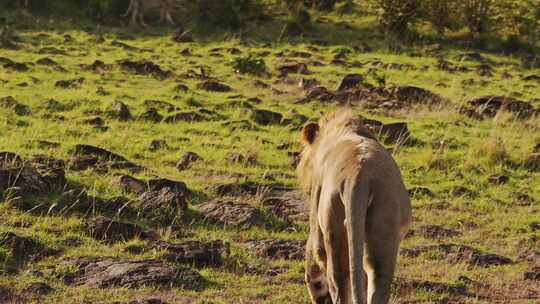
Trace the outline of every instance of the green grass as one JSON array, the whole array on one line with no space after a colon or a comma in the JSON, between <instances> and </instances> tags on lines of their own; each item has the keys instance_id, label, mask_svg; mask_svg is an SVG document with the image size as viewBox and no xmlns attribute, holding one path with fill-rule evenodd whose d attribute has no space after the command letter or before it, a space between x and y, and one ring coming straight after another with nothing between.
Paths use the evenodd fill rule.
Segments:
<instances>
[{"instance_id":1,"label":"green grass","mask_svg":"<svg viewBox=\"0 0 540 304\"><path fill-rule=\"evenodd\" d=\"M539 219L540 173L526 170L521 164L540 141L540 119L517 120L507 113L479 122L459 114L456 108L470 98L485 95L514 95L540 108L540 84L521 80L521 75L540 74L540 70L523 70L517 58L487 53L481 54L493 62L494 77L479 77L474 70L476 63L456 61L463 50L446 45L439 56L456 64L469 67L471 72L451 74L436 68L437 58L422 51L423 45L406 46L400 53L390 52L378 33L369 33L372 18L343 17L355 30L335 30L333 23L339 16L329 15L330 23L316 24L308 37L278 40L277 30L250 29L253 42L235 37L196 37L197 42L177 44L168 39L170 29L156 28L137 34L116 28L101 28L106 42L94 43L92 34L81 30L43 31L36 27L18 31L20 50L0 50L0 56L28 64L29 72L13 72L0 67L0 97L11 96L31 109L30 116L16 116L12 109L0 108L0 150L15 152L26 158L43 153L66 161L72 157L74 145L84 143L105 148L149 169L134 176L145 178L155 175L186 182L189 188L199 193L190 202L190 212L195 214L198 204L216 196L213 187L218 184L251 181L264 184L274 183L295 186L297 181L287 153L301 150L298 131L292 127L255 125L254 131L222 126L225 121L249 120L249 115L241 103L255 96L263 101L253 107L284 113L292 109L311 118L338 108L337 104L313 102L306 104L295 104L304 94L297 84L302 77L315 78L332 90L347 73L363 73L372 68L385 77L387 86L410 85L427 89L449 99L450 105L437 109L422 107L392 111L353 109L359 114L386 122L407 121L412 134L421 144L399 147L393 153L401 169L407 187L420 186L429 188L436 196L415 196L413 230L424 224L437 224L460 231L461 236L441 241L463 244L516 259L524 251L539 248L539 233L528 226ZM202 291L171 289L94 289L65 285L61 278L73 269L54 269L59 261L73 257L92 256L120 257L129 259L162 258L162 253L147 249L137 255L124 250L131 246L145 247L146 241L136 240L108 245L88 237L82 227L85 216L76 212L46 214L18 211L9 200L0 205L0 231L9 231L36 239L62 253L28 265L17 273L0 275L0 286L20 291L33 282L44 281L56 290L35 303L109 303L154 295L175 303L308 303L308 296L303 281L303 262L273 261L251 255L240 243L252 239L307 239L307 223L297 222L287 230L279 220L268 221L265 226L242 230L203 223L187 215L177 226L165 226L142 219L129 219L156 230L164 240L225 240L231 244L231 254L224 267L199 269L209 283ZM479 295L461 299L466 303L534 303L538 301L538 283L522 280L521 276L527 265L523 263L484 269L422 255L417 258L400 258L397 277L457 284L461 275L490 285L484 289L468 288ZM224 117L216 121L167 123L149 123L137 120L122 122L107 118L103 113L114 100L125 102L135 118L145 111L144 100L164 100L182 111L213 110ZM286 82L278 79L276 69L284 60L276 55L280 52L305 51L313 54L313 58L292 60L330 62L336 51L344 48L351 50L346 61L363 63L362 67L308 66L313 75L290 75ZM111 185L115 174L127 172L119 170L103 175L88 171L67 171L68 183L83 185L91 195L106 198L130 195ZM225 50L232 47L241 49L241 56L268 54L263 56L271 78L235 74L232 63L235 56ZM177 75L161 81L149 76L138 76L120 70L115 63L123 59L148 59ZM207 73L234 88L231 93L211 93L197 89L198 80L182 77L191 70L198 73L201 65ZM437 302L446 296L419 290L394 295L397 302L418 301ZM176 161L187 151L197 152L203 159L184 171L175 169ZM257 165L231 164L225 160L230 152L257 155ZM112 65L112 69L101 73L81 70L80 65L93 63L96 58ZM55 81L84 77L83 85L74 89L55 88ZM403 240L402 248L438 243L418 235ZM374 60L412 66L401 70L372 67L366 62ZM83 121L96 116L104 118L109 130L100 132ZM496 186L487 183L488 176L502 173L511 177L507 184ZM31 64L47 56L68 71L60 72L53 67ZM364 41L374 47L373 53L354 52L350 45ZM285 93L280 95L252 86L256 78ZM128 51L111 45L111 40L119 40L146 51ZM64 50L68 55L38 54L44 46ZM166 140L167 148L152 152L149 147L152 140ZM466 186L474 195L454 197L452 188ZM528 205L520 204L512 193L528 194L534 201ZM269 267L285 267L284 272L274 277L263 274ZM60 143L58 148L44 148L35 143L40 139ZM33 203L53 204L57 196L32 198ZM263 210L258 197L247 197L243 200ZM316 45L311 41L319 37L330 42L329 46ZM177 84L186 84L190 90L186 93L174 91ZM210 50L223 47L222 57L213 57ZM188 47L195 56L185 57L178 52ZM0 246L0 260L7 259L10 253ZM280 143L291 143L289 150L276 149ZM253 273L246 272L246 264L260 270ZM100 86L110 95L102 96L97 93ZM431 207L444 202L448 205L440 209ZM476 80L471 86L462 83L469 79ZM64 43L65 35L71 36L73 41ZM263 179L270 172L275 181ZM503 71L513 76L503 80ZM48 107L52 98L59 103Z\"/></svg>"}]
</instances>

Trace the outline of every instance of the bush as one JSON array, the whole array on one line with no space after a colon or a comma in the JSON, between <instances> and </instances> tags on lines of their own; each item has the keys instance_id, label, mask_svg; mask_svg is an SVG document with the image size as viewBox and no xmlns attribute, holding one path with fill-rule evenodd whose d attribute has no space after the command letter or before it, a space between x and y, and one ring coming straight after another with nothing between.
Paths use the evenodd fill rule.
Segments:
<instances>
[{"instance_id":1,"label":"bush","mask_svg":"<svg viewBox=\"0 0 540 304\"><path fill-rule=\"evenodd\" d=\"M256 57L252 55L248 55L247 57L238 57L233 60L233 68L236 73L244 74L261 75L266 72L266 67L264 59Z\"/></svg>"},{"instance_id":2,"label":"bush","mask_svg":"<svg viewBox=\"0 0 540 304\"><path fill-rule=\"evenodd\" d=\"M417 21L421 15L420 5L422 0L376 0L376 6L379 12L379 23L385 32L390 33L401 34L409 31L410 25Z\"/></svg>"}]
</instances>

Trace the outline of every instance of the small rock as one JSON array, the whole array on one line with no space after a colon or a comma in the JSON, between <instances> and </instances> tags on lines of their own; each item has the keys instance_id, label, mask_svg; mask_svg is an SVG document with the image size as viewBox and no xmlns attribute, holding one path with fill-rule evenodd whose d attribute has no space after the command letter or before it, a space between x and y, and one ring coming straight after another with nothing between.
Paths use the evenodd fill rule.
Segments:
<instances>
[{"instance_id":1,"label":"small rock","mask_svg":"<svg viewBox=\"0 0 540 304\"><path fill-rule=\"evenodd\" d=\"M68 80L60 80L55 83L55 87L67 89L72 89L79 88L83 83L85 79L81 77L81 78L74 79Z\"/></svg>"},{"instance_id":2,"label":"small rock","mask_svg":"<svg viewBox=\"0 0 540 304\"><path fill-rule=\"evenodd\" d=\"M291 220L308 221L309 217L309 209L304 201L304 195L299 191L284 191L286 192L277 193L269 196L268 198L264 200L263 205L273 214L280 218L287 220Z\"/></svg>"},{"instance_id":3,"label":"small rock","mask_svg":"<svg viewBox=\"0 0 540 304\"><path fill-rule=\"evenodd\" d=\"M53 255L58 252L46 246L39 241L30 237L26 237L10 232L0 233L0 246L9 250L11 256L14 260L12 266L9 260L7 261L9 266L19 267L28 262L41 260L42 259Z\"/></svg>"},{"instance_id":4,"label":"small rock","mask_svg":"<svg viewBox=\"0 0 540 304\"><path fill-rule=\"evenodd\" d=\"M128 175L122 175L117 178L112 183L118 186L123 190L132 193L142 194L147 188L147 184L145 182Z\"/></svg>"},{"instance_id":5,"label":"small rock","mask_svg":"<svg viewBox=\"0 0 540 304\"><path fill-rule=\"evenodd\" d=\"M149 191L145 192L138 197L141 212L147 217L161 218L168 215L167 213L170 209L173 213L177 213L180 210L187 210L187 203L185 194L166 187L158 190Z\"/></svg>"},{"instance_id":6,"label":"small rock","mask_svg":"<svg viewBox=\"0 0 540 304\"><path fill-rule=\"evenodd\" d=\"M135 224L121 222L105 218L105 217L101 216L91 219L86 222L86 228L90 236L98 240L102 240L108 243L112 243L129 240L137 237L143 239L151 238L151 234L146 232L143 228Z\"/></svg>"},{"instance_id":7,"label":"small rock","mask_svg":"<svg viewBox=\"0 0 540 304\"><path fill-rule=\"evenodd\" d=\"M121 69L137 75L151 75L155 78L159 80L163 80L173 76L173 72L169 71L162 70L160 66L150 61L144 60L138 61L124 60L119 62L119 63Z\"/></svg>"},{"instance_id":8,"label":"small rock","mask_svg":"<svg viewBox=\"0 0 540 304\"><path fill-rule=\"evenodd\" d=\"M82 156L77 156L71 159L70 162L70 169L76 171L82 171L94 166L98 163L98 159L96 156L90 155L86 156L84 155Z\"/></svg>"},{"instance_id":9,"label":"small rock","mask_svg":"<svg viewBox=\"0 0 540 304\"><path fill-rule=\"evenodd\" d=\"M225 225L237 227L246 229L252 226L262 224L262 215L257 209L247 204L240 203L236 203L229 201L224 201L217 199L199 205L199 212L201 213L205 220L208 220Z\"/></svg>"},{"instance_id":10,"label":"small rock","mask_svg":"<svg viewBox=\"0 0 540 304\"><path fill-rule=\"evenodd\" d=\"M149 147L150 151L155 151L159 150L163 148L167 148L168 146L166 141L164 140L152 140L150 143Z\"/></svg>"},{"instance_id":11,"label":"small rock","mask_svg":"<svg viewBox=\"0 0 540 304\"><path fill-rule=\"evenodd\" d=\"M306 242L302 240L256 240L254 241L250 241L245 244L247 246L251 253L257 256L267 257L273 259L298 260L304 260Z\"/></svg>"},{"instance_id":12,"label":"small rock","mask_svg":"<svg viewBox=\"0 0 540 304\"><path fill-rule=\"evenodd\" d=\"M197 154L193 152L186 152L180 159L176 165L177 169L181 171L187 169L190 165L192 163L203 159Z\"/></svg>"},{"instance_id":13,"label":"small rock","mask_svg":"<svg viewBox=\"0 0 540 304\"><path fill-rule=\"evenodd\" d=\"M169 116L164 119L164 122L169 123L174 123L182 121L191 122L195 121L196 122L204 121L208 120L205 116L200 114L196 112L181 112Z\"/></svg>"},{"instance_id":14,"label":"small rock","mask_svg":"<svg viewBox=\"0 0 540 304\"><path fill-rule=\"evenodd\" d=\"M71 274L64 278L67 284L72 284L77 286L84 285L93 288L132 288L149 287L151 286L168 288L175 287L187 289L199 289L204 282L203 277L197 272L188 268L171 266L156 260L119 260L104 258L80 258L78 259L65 261L58 266L64 268L78 269L77 273Z\"/></svg>"},{"instance_id":15,"label":"small rock","mask_svg":"<svg viewBox=\"0 0 540 304\"><path fill-rule=\"evenodd\" d=\"M45 283L41 282L37 282L31 284L25 288L24 288L22 292L25 296L30 297L40 297L49 294L54 291L54 289Z\"/></svg>"},{"instance_id":16,"label":"small rock","mask_svg":"<svg viewBox=\"0 0 540 304\"><path fill-rule=\"evenodd\" d=\"M229 86L218 82L214 80L207 80L197 85L197 88L202 90L214 92L229 92L233 89Z\"/></svg>"},{"instance_id":17,"label":"small rock","mask_svg":"<svg viewBox=\"0 0 540 304\"><path fill-rule=\"evenodd\" d=\"M267 110L256 109L251 111L251 116L250 118L257 123L261 125L269 125L280 124L281 121L283 117L282 114L275 112Z\"/></svg>"},{"instance_id":18,"label":"small rock","mask_svg":"<svg viewBox=\"0 0 540 304\"><path fill-rule=\"evenodd\" d=\"M502 175L496 174L489 177L488 178L488 182L491 184L496 185L500 185L505 184L509 181L509 177L505 175Z\"/></svg>"},{"instance_id":19,"label":"small rock","mask_svg":"<svg viewBox=\"0 0 540 304\"><path fill-rule=\"evenodd\" d=\"M355 88L360 85L361 85L364 80L362 75L358 74L347 74L341 81L336 90L336 91L340 91L347 90Z\"/></svg>"},{"instance_id":20,"label":"small rock","mask_svg":"<svg viewBox=\"0 0 540 304\"><path fill-rule=\"evenodd\" d=\"M532 171L540 171L540 153L531 153L527 158L524 163L524 166L527 170Z\"/></svg>"},{"instance_id":21,"label":"small rock","mask_svg":"<svg viewBox=\"0 0 540 304\"><path fill-rule=\"evenodd\" d=\"M257 163L257 156L254 154L252 154L245 156L239 153L229 153L226 158L229 163L240 163L250 165L256 165Z\"/></svg>"},{"instance_id":22,"label":"small rock","mask_svg":"<svg viewBox=\"0 0 540 304\"><path fill-rule=\"evenodd\" d=\"M140 115L139 118L141 120L157 123L161 122L163 120L163 116L159 114L159 113L156 109L153 108L149 109Z\"/></svg>"},{"instance_id":23,"label":"small rock","mask_svg":"<svg viewBox=\"0 0 540 304\"><path fill-rule=\"evenodd\" d=\"M284 77L288 75L290 73L302 74L306 75L310 74L308 67L305 63L294 63L290 64L280 65L277 69L280 73L280 77Z\"/></svg>"},{"instance_id":24,"label":"small rock","mask_svg":"<svg viewBox=\"0 0 540 304\"><path fill-rule=\"evenodd\" d=\"M109 117L117 119L124 121L126 120L130 120L132 117L129 109L127 105L120 101L114 101L110 106L106 112Z\"/></svg>"},{"instance_id":25,"label":"small rock","mask_svg":"<svg viewBox=\"0 0 540 304\"><path fill-rule=\"evenodd\" d=\"M162 250L166 252L166 259L171 262L185 263L190 265L194 264L200 267L203 266L220 266L223 260L223 256L229 254L229 247L221 241L214 241L206 243L195 241L190 241L174 244L163 241L157 241L152 246L153 249L158 250Z\"/></svg>"},{"instance_id":26,"label":"small rock","mask_svg":"<svg viewBox=\"0 0 540 304\"><path fill-rule=\"evenodd\" d=\"M459 236L461 233L457 231L441 227L442 226L434 225L424 225L419 229L424 238L432 239L436 239L448 237L452 237Z\"/></svg>"}]
</instances>

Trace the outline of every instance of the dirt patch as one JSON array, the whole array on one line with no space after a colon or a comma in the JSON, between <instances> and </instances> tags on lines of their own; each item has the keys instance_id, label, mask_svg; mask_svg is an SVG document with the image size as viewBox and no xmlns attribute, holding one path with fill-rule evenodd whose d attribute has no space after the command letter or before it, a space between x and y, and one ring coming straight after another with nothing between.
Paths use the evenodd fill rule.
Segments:
<instances>
[{"instance_id":1,"label":"dirt patch","mask_svg":"<svg viewBox=\"0 0 540 304\"><path fill-rule=\"evenodd\" d=\"M137 261L96 258L82 258L63 262L58 266L63 268L74 267L78 270L65 278L66 283L72 285L83 285L94 288L135 288L152 286L157 287L178 287L188 289L198 289L204 282L203 277L197 272L188 268L178 267L168 265L156 260L137 260Z\"/></svg>"},{"instance_id":2,"label":"dirt patch","mask_svg":"<svg viewBox=\"0 0 540 304\"><path fill-rule=\"evenodd\" d=\"M251 253L257 256L267 257L273 259L299 260L303 260L305 255L305 248L306 242L302 240L256 240L245 243L245 246L249 249Z\"/></svg>"},{"instance_id":3,"label":"dirt patch","mask_svg":"<svg viewBox=\"0 0 540 304\"><path fill-rule=\"evenodd\" d=\"M447 294L451 296L455 296L460 297L469 296L470 294L465 286L449 284L440 282L424 281L399 278L396 278L394 285L395 285L396 293L401 294L408 294L418 290L422 290L426 291L430 293L443 294Z\"/></svg>"}]
</instances>

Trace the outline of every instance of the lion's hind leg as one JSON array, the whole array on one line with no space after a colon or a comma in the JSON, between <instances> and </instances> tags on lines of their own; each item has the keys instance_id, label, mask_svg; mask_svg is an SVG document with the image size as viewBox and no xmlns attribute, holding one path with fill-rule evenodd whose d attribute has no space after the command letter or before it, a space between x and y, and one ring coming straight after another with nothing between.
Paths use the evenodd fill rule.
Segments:
<instances>
[{"instance_id":1,"label":"lion's hind leg","mask_svg":"<svg viewBox=\"0 0 540 304\"><path fill-rule=\"evenodd\" d=\"M383 207L385 203L376 200L368 210L366 230L366 241L364 261L364 268L368 277L368 303L373 304L385 304L389 302L390 298L390 291L395 269L400 238L399 231L399 219L389 216L387 211L389 207Z\"/></svg>"}]
</instances>

